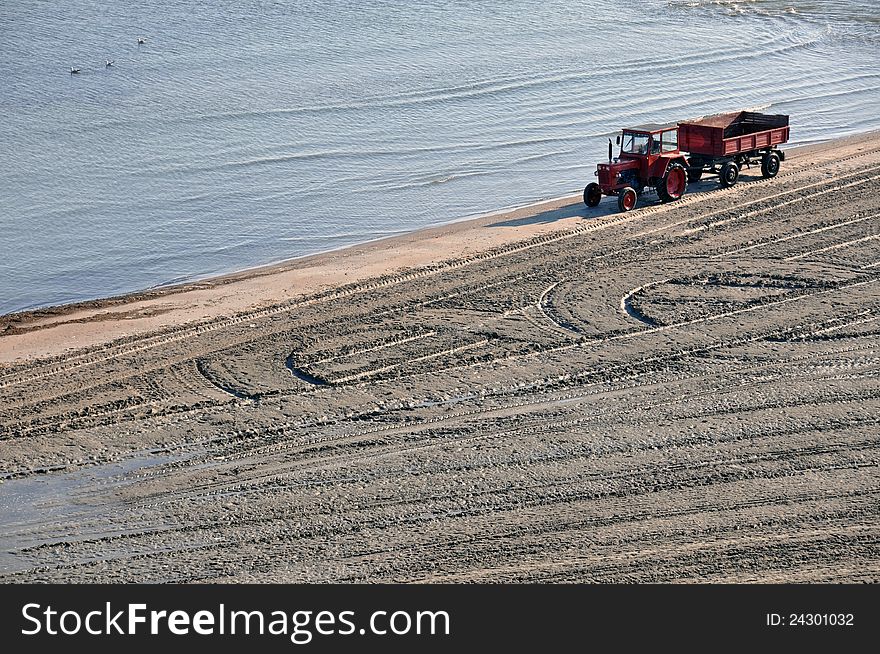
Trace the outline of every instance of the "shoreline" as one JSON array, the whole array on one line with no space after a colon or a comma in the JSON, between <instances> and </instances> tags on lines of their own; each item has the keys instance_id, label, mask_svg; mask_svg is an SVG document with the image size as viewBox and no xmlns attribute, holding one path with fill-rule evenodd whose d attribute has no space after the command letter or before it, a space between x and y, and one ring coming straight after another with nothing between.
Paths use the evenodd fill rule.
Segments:
<instances>
[{"instance_id":1,"label":"shoreline","mask_svg":"<svg viewBox=\"0 0 880 654\"><path fill-rule=\"evenodd\" d=\"M141 290L120 295L0 315L0 367L60 355L75 350L197 322L241 314L282 302L287 302L349 284L438 263L573 228L584 221L616 214L616 208L607 198L595 209L586 209L576 193L458 219L417 230L205 278ZM871 131L786 149L788 156L781 172L814 153L818 155L878 138L880 131ZM699 183L699 191L711 190L715 182ZM640 209L658 206L650 201Z\"/></svg>"}]
</instances>

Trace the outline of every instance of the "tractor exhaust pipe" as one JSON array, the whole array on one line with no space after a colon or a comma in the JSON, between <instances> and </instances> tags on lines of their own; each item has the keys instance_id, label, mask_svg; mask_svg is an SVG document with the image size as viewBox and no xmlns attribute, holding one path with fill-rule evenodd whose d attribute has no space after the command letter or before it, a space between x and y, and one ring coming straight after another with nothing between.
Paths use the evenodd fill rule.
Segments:
<instances>
[{"instance_id":1,"label":"tractor exhaust pipe","mask_svg":"<svg viewBox=\"0 0 880 654\"><path fill-rule=\"evenodd\" d=\"M608 142L608 158L609 162L612 162L613 156L613 150L612 141L609 137Z\"/></svg>"}]
</instances>

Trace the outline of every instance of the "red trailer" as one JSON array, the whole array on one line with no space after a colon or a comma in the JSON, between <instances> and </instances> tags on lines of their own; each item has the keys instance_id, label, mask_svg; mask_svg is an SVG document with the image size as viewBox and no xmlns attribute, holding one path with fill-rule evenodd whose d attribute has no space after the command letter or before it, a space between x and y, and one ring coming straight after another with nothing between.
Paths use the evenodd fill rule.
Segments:
<instances>
[{"instance_id":1,"label":"red trailer","mask_svg":"<svg viewBox=\"0 0 880 654\"><path fill-rule=\"evenodd\" d=\"M705 173L718 175L722 186L732 186L738 179L741 167L760 164L763 176L768 178L776 175L786 154L777 147L789 139L789 116L742 111L716 115L669 125L653 124L624 129L616 141L620 147L619 155L614 158L612 144L609 139L608 163L598 163L596 174L598 181L588 184L584 191L584 202L591 207L596 206L604 195L617 196L619 210L624 211L633 210L645 188L653 187L662 203L677 200L684 194L687 182L698 181Z\"/></svg>"},{"instance_id":2,"label":"red trailer","mask_svg":"<svg viewBox=\"0 0 880 654\"><path fill-rule=\"evenodd\" d=\"M678 143L681 150L687 152L689 180L696 181L707 173L719 175L722 186L731 186L736 183L741 167L760 164L763 177L773 177L778 173L780 162L784 160L786 154L778 149L779 145L787 142L789 137L789 115L774 115L743 111L716 115L679 123Z\"/></svg>"}]
</instances>

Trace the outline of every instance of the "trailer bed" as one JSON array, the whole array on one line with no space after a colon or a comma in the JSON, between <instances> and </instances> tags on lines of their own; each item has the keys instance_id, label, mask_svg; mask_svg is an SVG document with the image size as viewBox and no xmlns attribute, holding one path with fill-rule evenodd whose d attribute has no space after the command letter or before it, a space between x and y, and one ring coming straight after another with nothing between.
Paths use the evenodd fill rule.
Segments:
<instances>
[{"instance_id":1,"label":"trailer bed","mask_svg":"<svg viewBox=\"0 0 880 654\"><path fill-rule=\"evenodd\" d=\"M692 154L715 158L734 156L743 153L774 147L787 142L789 137L789 116L742 111L705 117L679 123L678 143L681 150Z\"/></svg>"}]
</instances>

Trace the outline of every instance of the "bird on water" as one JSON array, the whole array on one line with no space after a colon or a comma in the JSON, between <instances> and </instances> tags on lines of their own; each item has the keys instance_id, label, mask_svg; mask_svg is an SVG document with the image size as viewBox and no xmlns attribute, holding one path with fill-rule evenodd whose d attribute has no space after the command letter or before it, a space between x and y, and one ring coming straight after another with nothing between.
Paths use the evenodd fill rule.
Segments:
<instances>
[{"instance_id":1,"label":"bird on water","mask_svg":"<svg viewBox=\"0 0 880 654\"><path fill-rule=\"evenodd\" d=\"M81 72L81 69L79 68L70 67L70 73L73 74L77 74Z\"/></svg>"}]
</instances>

